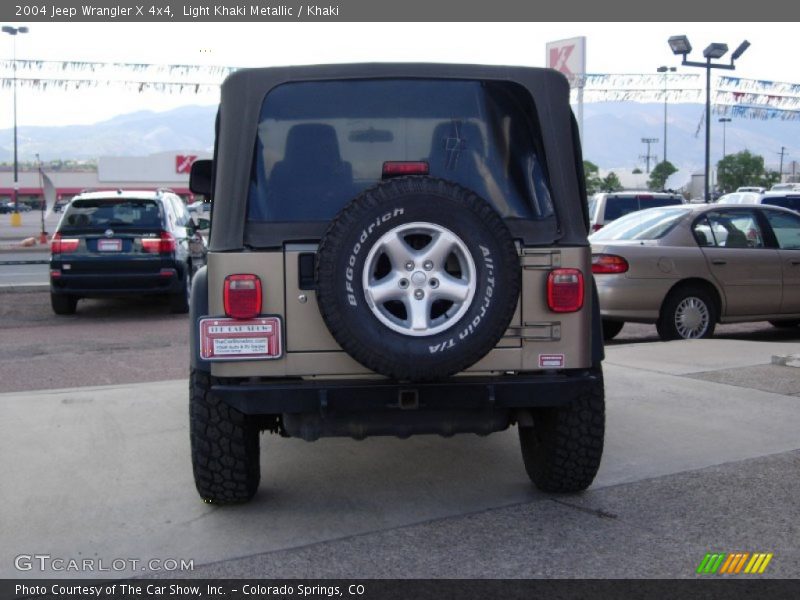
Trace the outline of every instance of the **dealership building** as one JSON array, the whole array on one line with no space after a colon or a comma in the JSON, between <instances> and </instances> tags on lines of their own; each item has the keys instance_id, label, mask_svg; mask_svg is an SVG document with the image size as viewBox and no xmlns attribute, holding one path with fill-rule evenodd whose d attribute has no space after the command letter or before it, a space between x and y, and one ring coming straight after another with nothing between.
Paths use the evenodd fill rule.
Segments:
<instances>
[{"instance_id":1,"label":"dealership building","mask_svg":"<svg viewBox=\"0 0 800 600\"><path fill-rule=\"evenodd\" d=\"M83 191L113 189L155 190L161 188L169 188L190 202L195 198L189 189L189 175L192 163L197 159L212 158L209 152L186 150L165 152L139 157L100 157L96 168L53 169L43 166L42 170L55 187L57 200L66 201ZM42 178L38 170L19 170L18 177L19 201L35 207L39 205L44 196ZM0 201L10 200L13 196L13 169L7 166L0 169Z\"/></svg>"}]
</instances>

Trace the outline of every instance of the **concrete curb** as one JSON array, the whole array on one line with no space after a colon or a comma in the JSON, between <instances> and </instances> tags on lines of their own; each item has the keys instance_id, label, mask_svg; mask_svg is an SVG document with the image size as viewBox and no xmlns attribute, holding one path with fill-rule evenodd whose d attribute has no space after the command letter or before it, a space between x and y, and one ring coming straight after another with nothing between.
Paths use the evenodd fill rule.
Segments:
<instances>
[{"instance_id":1,"label":"concrete curb","mask_svg":"<svg viewBox=\"0 0 800 600\"><path fill-rule=\"evenodd\" d=\"M12 246L8 245L0 245L0 255L4 254L24 252L49 253L50 249L50 245L40 245L36 244L38 245L28 247L16 245Z\"/></svg>"},{"instance_id":2,"label":"concrete curb","mask_svg":"<svg viewBox=\"0 0 800 600\"><path fill-rule=\"evenodd\" d=\"M41 292L49 292L50 286L48 282L43 284L24 284L20 285L14 284L8 284L0 285L0 294L7 293L18 293Z\"/></svg>"},{"instance_id":3,"label":"concrete curb","mask_svg":"<svg viewBox=\"0 0 800 600\"><path fill-rule=\"evenodd\" d=\"M800 367L800 354L789 354L785 355L773 355L771 361L772 364L775 365L793 367Z\"/></svg>"}]
</instances>

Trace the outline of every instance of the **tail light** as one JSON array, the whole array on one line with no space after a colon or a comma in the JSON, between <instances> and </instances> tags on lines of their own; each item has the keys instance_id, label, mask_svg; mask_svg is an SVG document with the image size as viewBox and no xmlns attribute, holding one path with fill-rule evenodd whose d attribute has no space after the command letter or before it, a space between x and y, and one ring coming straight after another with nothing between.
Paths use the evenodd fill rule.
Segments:
<instances>
[{"instance_id":1,"label":"tail light","mask_svg":"<svg viewBox=\"0 0 800 600\"><path fill-rule=\"evenodd\" d=\"M79 243L79 239L75 238L63 238L60 232L56 232L52 238L51 243L51 253L55 255L57 254L70 253L77 250Z\"/></svg>"},{"instance_id":2,"label":"tail light","mask_svg":"<svg viewBox=\"0 0 800 600\"><path fill-rule=\"evenodd\" d=\"M384 178L396 176L409 175L427 175L429 172L429 164L424 161L384 161L382 169L382 174Z\"/></svg>"},{"instance_id":3,"label":"tail light","mask_svg":"<svg viewBox=\"0 0 800 600\"><path fill-rule=\"evenodd\" d=\"M592 232L594 232L598 231L603 228L603 224L602 224L597 223L593 224L591 228Z\"/></svg>"},{"instance_id":4,"label":"tail light","mask_svg":"<svg viewBox=\"0 0 800 600\"><path fill-rule=\"evenodd\" d=\"M592 254L592 272L596 274L607 274L624 273L629 270L629 265L625 258L616 255L604 254Z\"/></svg>"},{"instance_id":5,"label":"tail light","mask_svg":"<svg viewBox=\"0 0 800 600\"><path fill-rule=\"evenodd\" d=\"M262 297L261 281L255 274L236 274L227 276L224 281L224 309L227 316L237 319L248 319L256 317L261 311Z\"/></svg>"},{"instance_id":6,"label":"tail light","mask_svg":"<svg viewBox=\"0 0 800 600\"><path fill-rule=\"evenodd\" d=\"M144 252L149 253L167 254L176 250L177 244L175 237L167 231L161 231L159 238L142 238L141 241L142 248Z\"/></svg>"},{"instance_id":7,"label":"tail light","mask_svg":"<svg viewBox=\"0 0 800 600\"><path fill-rule=\"evenodd\" d=\"M584 289L584 280L582 272L576 269L565 268L551 271L548 276L547 283L547 296L548 306L551 311L559 313L575 312L581 309L583 305Z\"/></svg>"}]
</instances>

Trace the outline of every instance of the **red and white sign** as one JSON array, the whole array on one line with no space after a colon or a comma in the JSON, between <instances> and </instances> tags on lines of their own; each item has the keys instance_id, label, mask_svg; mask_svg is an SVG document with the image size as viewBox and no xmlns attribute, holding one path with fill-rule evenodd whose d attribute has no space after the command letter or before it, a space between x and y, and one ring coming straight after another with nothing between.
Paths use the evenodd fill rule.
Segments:
<instances>
[{"instance_id":1,"label":"red and white sign","mask_svg":"<svg viewBox=\"0 0 800 600\"><path fill-rule=\"evenodd\" d=\"M559 71L565 75L570 82L571 87L577 87L581 83L586 72L586 37L577 37L573 38L546 43L546 66Z\"/></svg>"},{"instance_id":2,"label":"red and white sign","mask_svg":"<svg viewBox=\"0 0 800 600\"><path fill-rule=\"evenodd\" d=\"M175 160L175 172L179 174L189 174L191 170L191 166L197 158L197 155L176 155Z\"/></svg>"},{"instance_id":3,"label":"red and white sign","mask_svg":"<svg viewBox=\"0 0 800 600\"><path fill-rule=\"evenodd\" d=\"M208 318L200 320L200 355L205 360L255 360L276 359L282 356L281 322L278 316L241 320L225 318Z\"/></svg>"}]
</instances>

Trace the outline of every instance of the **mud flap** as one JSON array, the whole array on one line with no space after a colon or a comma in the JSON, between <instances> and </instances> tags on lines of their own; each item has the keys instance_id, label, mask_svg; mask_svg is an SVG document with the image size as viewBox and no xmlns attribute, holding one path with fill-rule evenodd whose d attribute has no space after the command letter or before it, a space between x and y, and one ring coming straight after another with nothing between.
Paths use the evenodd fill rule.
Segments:
<instances>
[{"instance_id":1,"label":"mud flap","mask_svg":"<svg viewBox=\"0 0 800 600\"><path fill-rule=\"evenodd\" d=\"M203 266L196 272L192 281L192 294L191 294L189 315L190 333L189 339L191 368L200 371L210 373L211 369L211 362L204 360L200 357L199 328L199 320L209 315L208 300L207 266Z\"/></svg>"}]
</instances>

